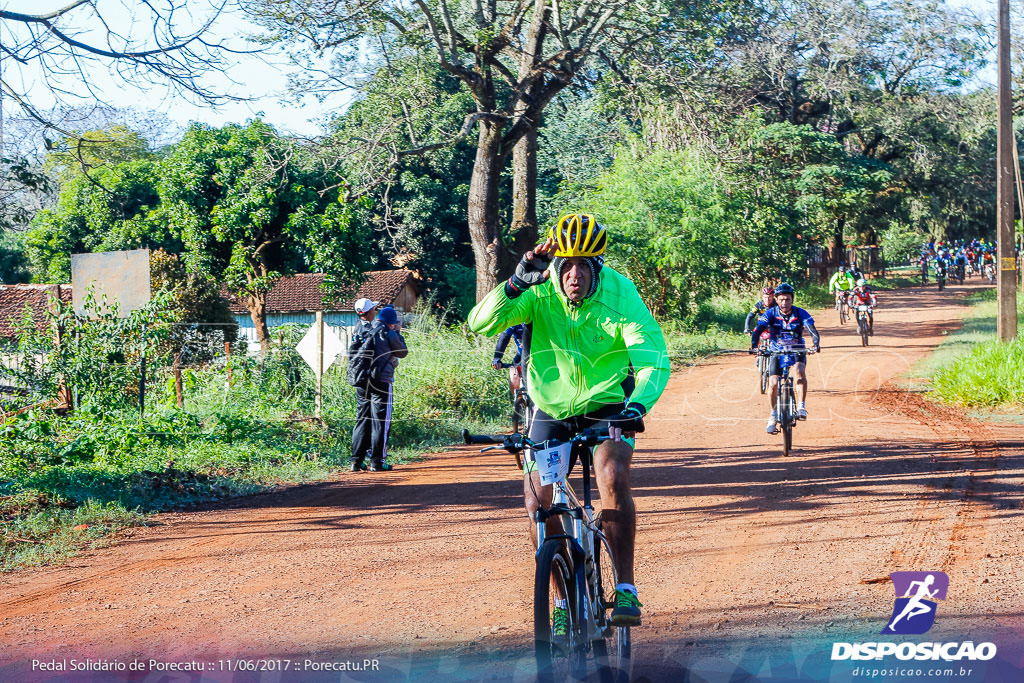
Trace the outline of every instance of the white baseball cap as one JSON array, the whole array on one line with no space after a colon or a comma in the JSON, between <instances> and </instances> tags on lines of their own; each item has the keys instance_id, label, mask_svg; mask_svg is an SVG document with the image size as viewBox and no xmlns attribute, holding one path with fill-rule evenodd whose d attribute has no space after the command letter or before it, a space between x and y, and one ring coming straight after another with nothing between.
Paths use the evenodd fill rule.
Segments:
<instances>
[{"instance_id":1,"label":"white baseball cap","mask_svg":"<svg viewBox=\"0 0 1024 683\"><path fill-rule=\"evenodd\" d=\"M354 305L354 309L357 314L363 314L378 306L379 302L375 302L367 298L359 298Z\"/></svg>"}]
</instances>

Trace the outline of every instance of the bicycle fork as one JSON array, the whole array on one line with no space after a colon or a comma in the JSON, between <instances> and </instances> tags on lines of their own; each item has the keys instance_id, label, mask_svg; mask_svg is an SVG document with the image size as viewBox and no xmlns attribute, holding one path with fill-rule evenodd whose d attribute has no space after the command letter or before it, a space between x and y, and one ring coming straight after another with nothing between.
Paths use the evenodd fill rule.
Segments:
<instances>
[{"instance_id":1,"label":"bicycle fork","mask_svg":"<svg viewBox=\"0 0 1024 683\"><path fill-rule=\"evenodd\" d=\"M570 496L562 485L556 484L554 488L551 510L539 510L535 518L538 542L536 547L542 547L547 537L547 521L553 516L552 511L556 511L563 529L564 535L570 547L576 579L576 604L582 606L581 624L585 624L587 643L602 638L604 634L599 626L597 616L604 609L603 598L598 586L597 568L594 560L595 554L595 533L589 522L593 520L593 509L589 506L582 507ZM591 604L591 596L602 604ZM586 514L587 522L583 521Z\"/></svg>"}]
</instances>

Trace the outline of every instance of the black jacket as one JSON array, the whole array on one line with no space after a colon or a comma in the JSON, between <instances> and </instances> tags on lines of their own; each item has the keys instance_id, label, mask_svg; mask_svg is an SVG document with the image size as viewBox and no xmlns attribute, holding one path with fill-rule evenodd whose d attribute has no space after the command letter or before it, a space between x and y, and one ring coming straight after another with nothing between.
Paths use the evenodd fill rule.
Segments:
<instances>
[{"instance_id":1,"label":"black jacket","mask_svg":"<svg viewBox=\"0 0 1024 683\"><path fill-rule=\"evenodd\" d=\"M398 359L408 356L408 348L402 335L397 331L388 329L381 321L374 321L373 328L374 358L372 362L370 375L372 381L378 384L392 383L394 379L394 369Z\"/></svg>"}]
</instances>

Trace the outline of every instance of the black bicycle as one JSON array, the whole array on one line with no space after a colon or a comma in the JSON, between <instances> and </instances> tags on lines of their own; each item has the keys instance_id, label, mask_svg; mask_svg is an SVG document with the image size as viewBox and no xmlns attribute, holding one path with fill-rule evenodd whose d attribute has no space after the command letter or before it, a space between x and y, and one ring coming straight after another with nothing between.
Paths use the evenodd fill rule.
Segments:
<instances>
[{"instance_id":1,"label":"black bicycle","mask_svg":"<svg viewBox=\"0 0 1024 683\"><path fill-rule=\"evenodd\" d=\"M529 433L533 405L526 388L526 372L520 372L520 387L512 392L512 433L525 435ZM520 452L514 452L514 456L519 470L523 468ZM500 365L502 369L508 369L516 366L516 364L502 362Z\"/></svg>"},{"instance_id":2,"label":"black bicycle","mask_svg":"<svg viewBox=\"0 0 1024 683\"><path fill-rule=\"evenodd\" d=\"M465 429L463 435L466 444L494 444L480 452L499 447L516 454L530 448L543 485L553 484L552 506L538 510L534 518L537 528L537 543L534 601L534 647L539 681L586 680L595 671L603 683L625 683L630 680L632 662L630 628L613 626L609 610L614 608L617 575L610 546L603 532L600 514L594 517L591 490L592 448L609 437L607 431L587 429L565 442L551 440L536 444L524 435L472 435ZM567 480L571 464L581 462L583 485L582 505ZM565 620L555 620L556 600L565 600ZM563 533L547 534L547 522L552 519L558 519Z\"/></svg>"},{"instance_id":3,"label":"black bicycle","mask_svg":"<svg viewBox=\"0 0 1024 683\"><path fill-rule=\"evenodd\" d=\"M762 354L758 354L756 363L758 368L760 381L759 386L761 395L766 393L769 382L770 373L769 368L770 365L768 359ZM767 351L769 347L769 339L763 336L759 344L760 349Z\"/></svg>"},{"instance_id":4,"label":"black bicycle","mask_svg":"<svg viewBox=\"0 0 1024 683\"><path fill-rule=\"evenodd\" d=\"M513 408L512 419L512 432L524 434L528 432L532 406L532 402L528 395L526 381L526 376L525 372L520 372L520 384L519 388L512 392L512 404ZM502 362L500 365L502 369L507 369L518 366L515 364Z\"/></svg>"},{"instance_id":5,"label":"black bicycle","mask_svg":"<svg viewBox=\"0 0 1024 683\"><path fill-rule=\"evenodd\" d=\"M872 310L870 306L861 304L857 306L857 314L858 332L861 337L862 342L862 346L869 346L868 340L871 332L870 317Z\"/></svg>"},{"instance_id":6,"label":"black bicycle","mask_svg":"<svg viewBox=\"0 0 1024 683\"><path fill-rule=\"evenodd\" d=\"M941 264L936 264L935 271L935 276L937 283L939 292L945 288L946 282L946 271L945 267L940 265Z\"/></svg>"},{"instance_id":7,"label":"black bicycle","mask_svg":"<svg viewBox=\"0 0 1024 683\"><path fill-rule=\"evenodd\" d=\"M792 445L792 430L798 420L793 379L790 373L791 364L784 364L781 369L782 374L780 378L776 400L776 408L777 424L781 429L783 437L783 456L789 456ZM770 358L777 358L781 360L781 357L805 355L814 352L807 349L792 349L785 351L775 351L759 352Z\"/></svg>"}]
</instances>

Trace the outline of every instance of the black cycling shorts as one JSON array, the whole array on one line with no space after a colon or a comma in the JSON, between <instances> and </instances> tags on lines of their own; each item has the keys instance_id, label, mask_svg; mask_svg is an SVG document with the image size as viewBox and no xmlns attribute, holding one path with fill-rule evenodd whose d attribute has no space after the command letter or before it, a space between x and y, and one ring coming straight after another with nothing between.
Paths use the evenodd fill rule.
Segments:
<instances>
[{"instance_id":1,"label":"black cycling shorts","mask_svg":"<svg viewBox=\"0 0 1024 683\"><path fill-rule=\"evenodd\" d=\"M786 358L793 360L786 360L786 364L788 367L792 367L796 364L805 362L803 356L796 354L791 354L786 357L778 356L773 356L769 358L768 374L781 377L782 374L783 364L779 362Z\"/></svg>"},{"instance_id":2,"label":"black cycling shorts","mask_svg":"<svg viewBox=\"0 0 1024 683\"><path fill-rule=\"evenodd\" d=\"M608 419L622 412L625 408L625 403L609 404L589 413L571 417L561 420L555 419L538 408L534 408L529 435L531 441L539 443L553 439L564 442L585 429L594 428L601 430L608 428L611 424ZM524 466L524 472L532 472L535 468L531 451L527 450ZM576 462L577 455L574 450L569 470L570 474ZM623 438L630 446L634 446L634 438Z\"/></svg>"}]
</instances>

